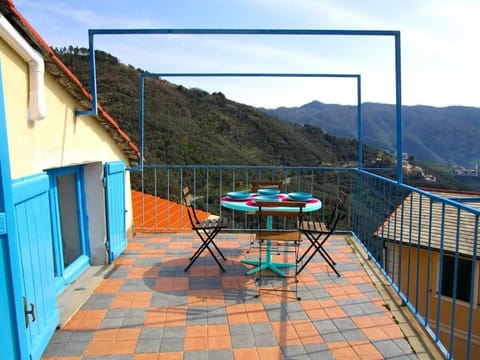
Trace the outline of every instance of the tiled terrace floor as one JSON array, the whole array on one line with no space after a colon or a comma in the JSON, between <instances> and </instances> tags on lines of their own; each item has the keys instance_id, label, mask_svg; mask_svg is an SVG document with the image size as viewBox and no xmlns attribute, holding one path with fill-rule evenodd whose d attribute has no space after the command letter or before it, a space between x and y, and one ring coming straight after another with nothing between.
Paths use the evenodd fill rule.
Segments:
<instances>
[{"instance_id":1,"label":"tiled terrace floor","mask_svg":"<svg viewBox=\"0 0 480 360\"><path fill-rule=\"evenodd\" d=\"M337 277L320 258L311 262L299 277L299 294L303 299L297 302L292 293L262 293L258 299L255 281L245 274L248 267L239 261L253 254L245 254L249 241L249 235L223 233L219 235L217 243L228 259L225 263L226 272L222 274L207 252L186 274L184 269L192 252L200 243L193 234L141 234L135 238L81 308L56 332L44 354L43 359L126 359L142 360L151 359L267 359L415 359L426 350L412 347L365 269L356 253L343 237L337 237L330 242L328 250L338 263L337 268L343 276Z\"/></svg>"}]
</instances>

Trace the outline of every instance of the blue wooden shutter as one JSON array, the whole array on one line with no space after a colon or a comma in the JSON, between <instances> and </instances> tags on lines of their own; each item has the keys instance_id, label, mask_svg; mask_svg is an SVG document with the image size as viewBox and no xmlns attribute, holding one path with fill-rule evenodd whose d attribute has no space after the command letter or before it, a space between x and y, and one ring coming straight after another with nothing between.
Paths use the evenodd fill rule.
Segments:
<instances>
[{"instance_id":1,"label":"blue wooden shutter","mask_svg":"<svg viewBox=\"0 0 480 360\"><path fill-rule=\"evenodd\" d=\"M126 237L125 214L125 165L124 161L117 161L113 162L105 163L106 209L107 233L107 244L106 244L109 256L109 261L111 262L121 254L126 247L127 241Z\"/></svg>"},{"instance_id":2,"label":"blue wooden shutter","mask_svg":"<svg viewBox=\"0 0 480 360\"><path fill-rule=\"evenodd\" d=\"M27 351L25 324L23 310L21 306L21 302L23 293L19 277L20 269L15 228L11 181L9 153L6 128L6 120L4 108L3 85L1 66L0 67L0 316L1 332L0 341L1 357L7 359L21 359L26 358Z\"/></svg>"},{"instance_id":3,"label":"blue wooden shutter","mask_svg":"<svg viewBox=\"0 0 480 360\"><path fill-rule=\"evenodd\" d=\"M27 308L29 311L34 305L35 321L30 317L27 329L27 342L32 359L38 359L46 348L59 322L59 312L56 306L56 295L54 283L53 239L51 227L49 192L49 178L46 173L14 180L12 184L16 226L21 258L21 274Z\"/></svg>"}]
</instances>

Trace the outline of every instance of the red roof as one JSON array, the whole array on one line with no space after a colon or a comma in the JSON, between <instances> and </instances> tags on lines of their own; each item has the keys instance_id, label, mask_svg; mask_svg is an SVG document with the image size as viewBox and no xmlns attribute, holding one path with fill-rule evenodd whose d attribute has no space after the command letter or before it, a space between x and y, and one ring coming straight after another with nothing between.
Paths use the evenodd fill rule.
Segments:
<instances>
[{"instance_id":1,"label":"red roof","mask_svg":"<svg viewBox=\"0 0 480 360\"><path fill-rule=\"evenodd\" d=\"M143 232L164 232L191 231L191 227L186 206L174 202L137 191L132 190L132 198L133 220L136 231ZM206 219L210 214L200 210L195 210L200 221Z\"/></svg>"}]
</instances>

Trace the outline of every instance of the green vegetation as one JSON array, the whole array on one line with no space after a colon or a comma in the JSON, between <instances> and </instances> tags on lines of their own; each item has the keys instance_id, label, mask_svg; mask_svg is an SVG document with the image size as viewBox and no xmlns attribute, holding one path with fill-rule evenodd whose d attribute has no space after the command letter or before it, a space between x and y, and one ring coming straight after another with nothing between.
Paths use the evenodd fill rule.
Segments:
<instances>
[{"instance_id":1,"label":"green vegetation","mask_svg":"<svg viewBox=\"0 0 480 360\"><path fill-rule=\"evenodd\" d=\"M356 108L352 106L328 105L316 102L306 105L295 112L291 109L281 108L276 112L270 112L229 100L221 92L209 93L198 88L190 89L158 78L145 78L145 106L144 113L145 123L144 156L147 164L194 165L261 165L296 166L341 166L356 165L357 152L356 129ZM98 101L114 118L135 143L139 144L140 106L140 75L144 70L123 64L115 57L98 49L96 57ZM392 126L386 120L393 118L393 105L366 104L364 108L365 132L365 142L376 143L381 147L385 142L391 142L393 137ZM53 50L89 90L90 86L89 52L87 48L70 47ZM467 183L458 184L445 166L421 164L427 174L433 174L437 179L437 184L427 183L415 174L405 175L405 182L415 186L472 189ZM395 158L385 152L365 145L363 149L364 167L394 168L387 176L395 177ZM145 179L145 188L151 192L154 185L152 179ZM140 189L140 178L132 176L133 187ZM324 132L319 126L318 118L326 120L325 128L329 133ZM293 122L282 120L291 115L296 115ZM428 108L420 107L423 111L428 113ZM332 136L333 132L345 137ZM318 179L321 184L326 179ZM376 141L370 141L377 135ZM472 150L477 147L469 146Z\"/></svg>"},{"instance_id":2,"label":"green vegetation","mask_svg":"<svg viewBox=\"0 0 480 360\"><path fill-rule=\"evenodd\" d=\"M480 163L480 148L476 145L480 134L480 108L456 106L440 108L428 106L418 105L416 106L403 106L403 151L424 162L437 163L449 166L460 165L472 169L476 163ZM268 114L290 122L319 126L327 132L336 136L355 138L357 129L355 119L357 106L348 106L325 104L318 101L314 101L300 107L282 108L265 110ZM362 115L365 144L392 151L396 150L395 126L395 118L396 110L394 104L362 103Z\"/></svg>"},{"instance_id":3,"label":"green vegetation","mask_svg":"<svg viewBox=\"0 0 480 360\"><path fill-rule=\"evenodd\" d=\"M153 164L270 165L300 166L341 165L355 162L357 158L357 140L340 138L324 133L319 127L295 124L273 118L259 109L229 100L221 92L209 93L200 89L189 89L158 78L145 78L145 157L147 162ZM139 78L142 70L122 64L113 56L97 49L96 57L98 102L112 115L135 142L139 144ZM70 47L54 50L57 54L88 89L90 80L88 49ZM364 161L371 162L378 150L365 147Z\"/></svg>"}]
</instances>

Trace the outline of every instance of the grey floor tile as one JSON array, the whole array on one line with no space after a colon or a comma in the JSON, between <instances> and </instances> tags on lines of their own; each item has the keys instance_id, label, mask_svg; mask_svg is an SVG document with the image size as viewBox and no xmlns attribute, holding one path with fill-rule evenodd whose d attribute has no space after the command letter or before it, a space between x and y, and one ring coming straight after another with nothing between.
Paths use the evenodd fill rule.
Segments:
<instances>
[{"instance_id":1,"label":"grey floor tile","mask_svg":"<svg viewBox=\"0 0 480 360\"><path fill-rule=\"evenodd\" d=\"M208 353L208 359L211 360L233 360L233 352L230 350L224 349L220 349L218 350L209 350Z\"/></svg>"},{"instance_id":2,"label":"grey floor tile","mask_svg":"<svg viewBox=\"0 0 480 360\"><path fill-rule=\"evenodd\" d=\"M127 317L123 319L122 326L121 325L122 328L139 327L143 326L144 322L144 317Z\"/></svg>"},{"instance_id":3,"label":"grey floor tile","mask_svg":"<svg viewBox=\"0 0 480 360\"><path fill-rule=\"evenodd\" d=\"M185 336L185 327L164 327L163 332L163 337L164 339L173 338L182 338L182 340Z\"/></svg>"},{"instance_id":4,"label":"grey floor tile","mask_svg":"<svg viewBox=\"0 0 480 360\"><path fill-rule=\"evenodd\" d=\"M342 332L336 331L338 332L320 333L320 334L323 339L326 342L324 343L339 342L345 342L346 340L346 338L344 337Z\"/></svg>"},{"instance_id":5,"label":"grey floor tile","mask_svg":"<svg viewBox=\"0 0 480 360\"><path fill-rule=\"evenodd\" d=\"M90 342L88 341L86 342L71 342L67 344L65 344L65 346L62 351L61 356L81 356L87 348Z\"/></svg>"},{"instance_id":6,"label":"grey floor tile","mask_svg":"<svg viewBox=\"0 0 480 360\"><path fill-rule=\"evenodd\" d=\"M324 334L333 333L338 331L337 327L335 325L332 321L333 320L326 319L325 320L321 320L313 321L313 323L319 334L323 335Z\"/></svg>"},{"instance_id":7,"label":"grey floor tile","mask_svg":"<svg viewBox=\"0 0 480 360\"><path fill-rule=\"evenodd\" d=\"M207 319L207 324L226 324L228 323L228 319L226 315L211 316L209 315Z\"/></svg>"},{"instance_id":8,"label":"grey floor tile","mask_svg":"<svg viewBox=\"0 0 480 360\"><path fill-rule=\"evenodd\" d=\"M161 342L160 351L161 352L176 352L183 351L184 349L184 339L182 338L163 338Z\"/></svg>"},{"instance_id":9,"label":"grey floor tile","mask_svg":"<svg viewBox=\"0 0 480 360\"><path fill-rule=\"evenodd\" d=\"M232 348L241 348L254 347L255 343L254 338L252 334L241 334L237 335L232 335L230 336L231 340Z\"/></svg>"},{"instance_id":10,"label":"grey floor tile","mask_svg":"<svg viewBox=\"0 0 480 360\"><path fill-rule=\"evenodd\" d=\"M44 357L57 357L61 356L62 353L64 348L65 348L65 344L63 343L54 343L50 342L43 354Z\"/></svg>"},{"instance_id":11,"label":"grey floor tile","mask_svg":"<svg viewBox=\"0 0 480 360\"><path fill-rule=\"evenodd\" d=\"M376 341L372 343L375 347L384 358L399 358L404 355L405 355L403 351L396 345L394 341L390 340L384 340L380 341Z\"/></svg>"},{"instance_id":12,"label":"grey floor tile","mask_svg":"<svg viewBox=\"0 0 480 360\"><path fill-rule=\"evenodd\" d=\"M351 329L349 330L341 330L341 333L344 338L348 341L367 341L368 339L361 330L357 329Z\"/></svg>"},{"instance_id":13,"label":"grey floor tile","mask_svg":"<svg viewBox=\"0 0 480 360\"><path fill-rule=\"evenodd\" d=\"M308 354L307 354L305 349L303 345L290 345L286 346L282 346L281 349L283 355L285 359L290 359L309 360L310 358Z\"/></svg>"},{"instance_id":14,"label":"grey floor tile","mask_svg":"<svg viewBox=\"0 0 480 360\"><path fill-rule=\"evenodd\" d=\"M273 334L258 334L254 336L255 345L260 347L265 346L277 346L278 344L277 340Z\"/></svg>"},{"instance_id":15,"label":"grey floor tile","mask_svg":"<svg viewBox=\"0 0 480 360\"><path fill-rule=\"evenodd\" d=\"M250 325L251 331L254 336L261 334L269 334L274 335L274 333L271 325L268 321L268 323L251 323Z\"/></svg>"},{"instance_id":16,"label":"grey floor tile","mask_svg":"<svg viewBox=\"0 0 480 360\"><path fill-rule=\"evenodd\" d=\"M160 350L162 339L160 338L158 339L139 339L136 346L136 353L158 353Z\"/></svg>"},{"instance_id":17,"label":"grey floor tile","mask_svg":"<svg viewBox=\"0 0 480 360\"><path fill-rule=\"evenodd\" d=\"M209 360L209 358L208 351L206 350L204 351L188 351L184 353L184 360Z\"/></svg>"},{"instance_id":18,"label":"grey floor tile","mask_svg":"<svg viewBox=\"0 0 480 360\"><path fill-rule=\"evenodd\" d=\"M249 335L253 333L249 324L230 324L229 327L230 332L231 336L236 335L242 335L247 334Z\"/></svg>"},{"instance_id":19,"label":"grey floor tile","mask_svg":"<svg viewBox=\"0 0 480 360\"><path fill-rule=\"evenodd\" d=\"M105 318L101 323L99 327L101 329L116 329L121 328L124 320L124 318Z\"/></svg>"},{"instance_id":20,"label":"grey floor tile","mask_svg":"<svg viewBox=\"0 0 480 360\"><path fill-rule=\"evenodd\" d=\"M164 328L162 327L145 327L141 329L141 331L139 339L143 340L150 339L159 339L163 338Z\"/></svg>"},{"instance_id":21,"label":"grey floor tile","mask_svg":"<svg viewBox=\"0 0 480 360\"><path fill-rule=\"evenodd\" d=\"M358 329L355 323L349 318L339 318L337 319L332 319L332 321L339 331L350 330L354 329Z\"/></svg>"},{"instance_id":22,"label":"grey floor tile","mask_svg":"<svg viewBox=\"0 0 480 360\"><path fill-rule=\"evenodd\" d=\"M110 355L94 356L90 356L82 357L82 360L131 360L133 359L133 355L127 355L122 354L118 355Z\"/></svg>"},{"instance_id":23,"label":"grey floor tile","mask_svg":"<svg viewBox=\"0 0 480 360\"><path fill-rule=\"evenodd\" d=\"M306 344L304 346L306 354L312 359L330 360L334 360L333 356L329 350L326 344Z\"/></svg>"}]
</instances>

